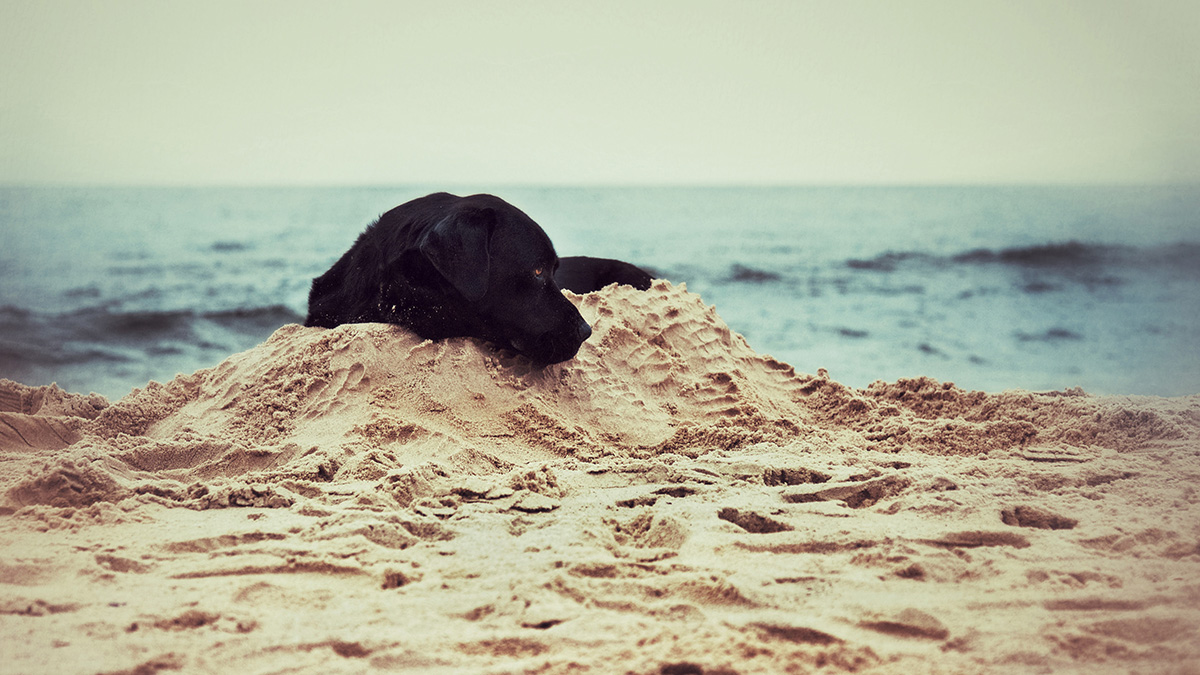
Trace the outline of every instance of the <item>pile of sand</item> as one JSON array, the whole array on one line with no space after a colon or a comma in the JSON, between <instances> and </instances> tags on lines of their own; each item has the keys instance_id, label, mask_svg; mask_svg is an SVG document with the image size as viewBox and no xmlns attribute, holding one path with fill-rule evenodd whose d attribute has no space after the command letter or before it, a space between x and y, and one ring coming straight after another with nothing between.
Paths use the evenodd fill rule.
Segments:
<instances>
[{"instance_id":1,"label":"pile of sand","mask_svg":"<svg viewBox=\"0 0 1200 675\"><path fill-rule=\"evenodd\" d=\"M0 382L0 487L6 498L0 529L0 655L19 672L212 671L358 672L370 668L432 672L762 673L823 669L862 672L1093 671L1100 666L1183 673L1200 659L1200 398L1095 398L1080 392L983 394L922 378L855 390L756 353L695 295L660 281L648 293L614 287L573 299L595 331L574 360L542 369L472 339L425 342L397 326L355 325L329 330L286 325L259 347L163 385L154 382L111 405L101 397Z\"/></svg>"}]
</instances>

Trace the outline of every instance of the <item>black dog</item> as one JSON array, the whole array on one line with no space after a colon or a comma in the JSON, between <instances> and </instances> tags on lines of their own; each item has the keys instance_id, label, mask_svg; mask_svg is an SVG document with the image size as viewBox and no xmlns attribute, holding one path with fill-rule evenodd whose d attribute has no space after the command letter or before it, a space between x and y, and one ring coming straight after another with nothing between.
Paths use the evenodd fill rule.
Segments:
<instances>
[{"instance_id":1,"label":"black dog","mask_svg":"<svg viewBox=\"0 0 1200 675\"><path fill-rule=\"evenodd\" d=\"M564 297L554 277L559 262L551 242L542 229L522 211L492 195L456 196L439 192L393 208L363 232L353 246L324 274L314 279L309 296L309 312L304 325L328 327L357 322L385 322L406 326L425 339L472 336L511 348L544 365L572 359L592 331L573 304Z\"/></svg>"},{"instance_id":2,"label":"black dog","mask_svg":"<svg viewBox=\"0 0 1200 675\"><path fill-rule=\"evenodd\" d=\"M612 283L629 285L639 290L648 290L652 283L652 276L645 271L631 264L618 260L580 256L560 258L560 265L555 274L555 280L560 287L578 294L583 294L597 291Z\"/></svg>"}]
</instances>

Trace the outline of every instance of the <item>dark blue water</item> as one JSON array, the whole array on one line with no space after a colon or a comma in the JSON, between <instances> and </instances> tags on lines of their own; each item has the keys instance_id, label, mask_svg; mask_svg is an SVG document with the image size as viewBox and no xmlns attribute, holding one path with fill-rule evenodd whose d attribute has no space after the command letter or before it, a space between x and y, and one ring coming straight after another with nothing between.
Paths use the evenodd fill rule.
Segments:
<instances>
[{"instance_id":1,"label":"dark blue water","mask_svg":"<svg viewBox=\"0 0 1200 675\"><path fill-rule=\"evenodd\" d=\"M493 191L523 209L546 228L561 255L592 255L630 260L698 293L756 348L810 373L826 367L835 378L852 385L924 374L974 389L1057 389L1080 386L1091 392L1172 395L1200 393L1200 188L1193 186L1148 188L1006 187L934 188L511 188L480 186L453 192ZM380 212L437 188L0 188L0 377L120 397L136 386L216 364L230 354L254 346L282 324L303 321L308 283L330 265Z\"/></svg>"}]
</instances>

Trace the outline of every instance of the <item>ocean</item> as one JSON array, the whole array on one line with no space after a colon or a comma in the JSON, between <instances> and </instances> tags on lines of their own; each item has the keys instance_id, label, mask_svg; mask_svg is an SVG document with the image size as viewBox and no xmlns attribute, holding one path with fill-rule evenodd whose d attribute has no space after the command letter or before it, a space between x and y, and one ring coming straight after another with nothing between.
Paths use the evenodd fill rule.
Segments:
<instances>
[{"instance_id":1,"label":"ocean","mask_svg":"<svg viewBox=\"0 0 1200 675\"><path fill-rule=\"evenodd\" d=\"M825 367L833 378L852 386L924 375L985 392L1016 388L1044 391L1080 387L1091 394L1200 394L1200 186L1128 187L575 187L410 186L406 187L171 188L0 187L0 377L119 398L135 387L215 365L231 354L255 346L283 324L303 321L309 282L332 264L375 217L397 204L434 191L493 192L522 209L547 230L559 254L611 257L633 262L698 294L756 349L812 374Z\"/></svg>"}]
</instances>

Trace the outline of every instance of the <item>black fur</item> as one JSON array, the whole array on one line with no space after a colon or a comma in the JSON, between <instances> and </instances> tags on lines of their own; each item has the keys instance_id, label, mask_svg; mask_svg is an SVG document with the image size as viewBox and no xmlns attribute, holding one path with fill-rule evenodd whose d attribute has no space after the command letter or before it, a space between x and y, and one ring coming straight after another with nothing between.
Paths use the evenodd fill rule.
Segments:
<instances>
[{"instance_id":1,"label":"black fur","mask_svg":"<svg viewBox=\"0 0 1200 675\"><path fill-rule=\"evenodd\" d=\"M511 348L542 364L556 363L573 358L592 331L573 304L563 296L554 276L559 263L551 242L542 229L521 210L492 195L456 196L440 192L394 207L364 231L350 249L325 273L312 281L306 325L332 327L345 323L384 322L406 326L424 338L475 337Z\"/></svg>"},{"instance_id":2,"label":"black fur","mask_svg":"<svg viewBox=\"0 0 1200 675\"><path fill-rule=\"evenodd\" d=\"M555 280L559 286L578 294L595 292L612 283L629 285L639 290L649 290L653 277L645 271L631 264L619 260L578 256L560 258L560 266L555 274Z\"/></svg>"}]
</instances>

